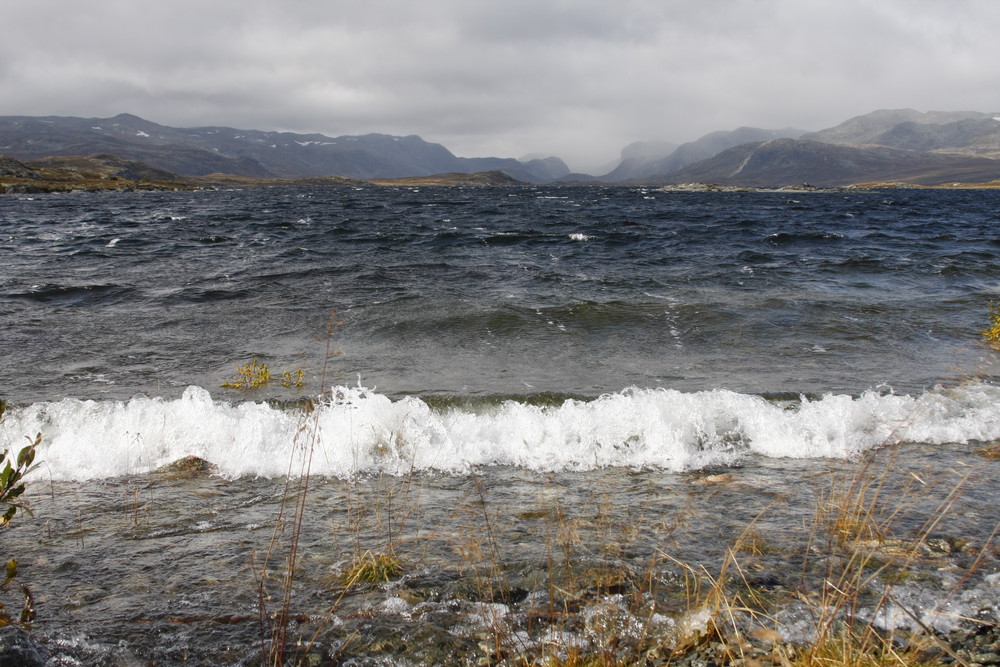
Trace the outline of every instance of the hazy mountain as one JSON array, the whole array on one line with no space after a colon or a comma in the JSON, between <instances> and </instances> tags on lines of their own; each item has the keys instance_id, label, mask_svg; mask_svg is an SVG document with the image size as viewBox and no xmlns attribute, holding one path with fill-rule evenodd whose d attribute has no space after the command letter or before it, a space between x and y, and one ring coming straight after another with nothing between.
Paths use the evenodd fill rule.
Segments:
<instances>
[{"instance_id":1,"label":"hazy mountain","mask_svg":"<svg viewBox=\"0 0 1000 667\"><path fill-rule=\"evenodd\" d=\"M238 129L225 127L175 128L154 123L129 114L122 114L108 119L88 119L68 117L0 117L0 152L19 159L107 153L143 162L151 166L181 175L198 176L213 173L224 173L252 177L284 177L338 175L364 179L430 175L449 172L469 173L493 170L503 171L516 179L531 182L549 181L569 173L568 167L557 157L521 162L512 158L458 158L441 145L427 142L416 136L399 137L381 134L336 137Z\"/></svg>"},{"instance_id":2,"label":"hazy mountain","mask_svg":"<svg viewBox=\"0 0 1000 667\"><path fill-rule=\"evenodd\" d=\"M15 159L0 165L0 171L29 168L17 162L64 156L88 156L89 164L100 160L102 172L129 174L118 178L161 180L165 171L187 177L222 173L241 178L311 178L335 175L360 179L386 179L498 171L515 180L529 183L602 181L661 184L694 182L767 186L802 184L839 185L872 181L923 184L1000 180L1000 113L960 112L921 112L907 109L877 111L850 119L834 127L808 134L796 129L770 130L746 127L711 133L679 147L665 142L637 142L623 148L618 166L601 178L572 173L559 158L460 158L442 146L414 136L369 135L336 137L215 127L181 129L164 126L127 114L105 119L57 117L0 117L0 153ZM145 163L148 173L115 159ZM51 167L83 169L51 162Z\"/></svg>"},{"instance_id":3,"label":"hazy mountain","mask_svg":"<svg viewBox=\"0 0 1000 667\"><path fill-rule=\"evenodd\" d=\"M920 112L910 109L897 110L882 110L852 118L834 127L805 135L801 138L835 144L858 145L876 145L920 151L930 151L989 157L1000 157L1000 113L960 112Z\"/></svg>"},{"instance_id":4,"label":"hazy mountain","mask_svg":"<svg viewBox=\"0 0 1000 667\"><path fill-rule=\"evenodd\" d=\"M678 144L672 142L658 141L648 141L644 142L635 142L622 149L620 158L613 168L600 179L610 181L623 181L637 179L650 175L649 165L664 159L678 148Z\"/></svg>"},{"instance_id":5,"label":"hazy mountain","mask_svg":"<svg viewBox=\"0 0 1000 667\"><path fill-rule=\"evenodd\" d=\"M694 141L683 144L671 151L658 154L646 144L633 144L623 149L621 163L611 172L601 177L600 180L614 182L633 180L641 180L674 172L713 156L729 148L751 142L760 142L782 137L797 138L806 132L791 128L772 130L749 127L741 127L735 130L713 132Z\"/></svg>"},{"instance_id":6,"label":"hazy mountain","mask_svg":"<svg viewBox=\"0 0 1000 667\"><path fill-rule=\"evenodd\" d=\"M902 182L924 185L935 185L956 182L983 182L1000 179L1000 160L906 150L877 146L862 147L831 144L811 140L777 139L765 142L740 145L682 170L661 177L658 181L665 184L697 182L754 186L774 186L808 184L820 186L838 186L868 182Z\"/></svg>"}]
</instances>

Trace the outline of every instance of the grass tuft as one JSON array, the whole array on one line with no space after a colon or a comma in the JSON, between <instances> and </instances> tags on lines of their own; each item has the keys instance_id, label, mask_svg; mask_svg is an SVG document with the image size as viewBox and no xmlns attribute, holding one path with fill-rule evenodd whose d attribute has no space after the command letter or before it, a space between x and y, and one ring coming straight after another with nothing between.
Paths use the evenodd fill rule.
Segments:
<instances>
[{"instance_id":1,"label":"grass tuft","mask_svg":"<svg viewBox=\"0 0 1000 667\"><path fill-rule=\"evenodd\" d=\"M819 667L824 666L847 667L930 667L941 663L922 659L920 650L914 646L900 648L894 647L891 641L872 632L860 633L846 631L841 634L827 637L815 644L807 646L797 652L793 659L785 662L791 667Z\"/></svg>"},{"instance_id":2,"label":"grass tuft","mask_svg":"<svg viewBox=\"0 0 1000 667\"><path fill-rule=\"evenodd\" d=\"M395 579L402 575L403 569L398 558L391 553L377 553L367 550L352 562L351 566L344 572L341 578L341 582L345 587L350 587L360 583L374 584L385 583Z\"/></svg>"}]
</instances>

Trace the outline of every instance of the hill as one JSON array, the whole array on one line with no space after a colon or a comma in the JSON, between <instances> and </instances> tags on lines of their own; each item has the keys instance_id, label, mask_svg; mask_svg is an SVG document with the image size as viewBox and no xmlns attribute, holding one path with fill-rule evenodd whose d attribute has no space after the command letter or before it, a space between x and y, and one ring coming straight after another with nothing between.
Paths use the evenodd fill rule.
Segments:
<instances>
[{"instance_id":1,"label":"hill","mask_svg":"<svg viewBox=\"0 0 1000 667\"><path fill-rule=\"evenodd\" d=\"M187 189L193 186L174 174L134 161L107 154L100 154L89 156L51 157L25 164L0 153L0 193L15 192L37 193L48 192L63 192L79 190L100 191Z\"/></svg>"},{"instance_id":2,"label":"hill","mask_svg":"<svg viewBox=\"0 0 1000 667\"><path fill-rule=\"evenodd\" d=\"M859 146L874 145L911 150L974 156L1000 158L1000 114L963 111L955 112L932 111L924 113L909 109L895 110L881 110L852 118L834 127L805 135L801 138L833 144Z\"/></svg>"},{"instance_id":3,"label":"hill","mask_svg":"<svg viewBox=\"0 0 1000 667\"><path fill-rule=\"evenodd\" d=\"M252 178L300 177L337 175L362 179L422 176L451 172L468 173L497 170L527 182L547 182L568 174L569 168L558 157L522 162L512 158L458 158L440 144L429 143L414 135L402 137L380 134L333 137L322 135L235 129L227 127L175 128L157 124L129 114L121 114L112 118L38 117L10 116L0 117L0 152L21 160L30 160L53 156L112 154L183 176L202 176L218 172Z\"/></svg>"},{"instance_id":4,"label":"hill","mask_svg":"<svg viewBox=\"0 0 1000 667\"><path fill-rule=\"evenodd\" d=\"M777 139L765 142L745 144L725 151L685 169L662 176L656 183L665 184L700 182L765 187L807 183L818 186L839 186L868 182L896 182L920 185L939 185L957 182L978 183L1000 179L1000 160L960 155L949 155L876 146L863 147L831 144L810 140Z\"/></svg>"},{"instance_id":5,"label":"hill","mask_svg":"<svg viewBox=\"0 0 1000 667\"><path fill-rule=\"evenodd\" d=\"M797 138L806 132L790 128L774 130L749 127L741 127L731 131L717 131L659 154L649 150L649 144L633 144L622 151L623 159L616 169L600 178L600 180L613 182L632 181L642 181L654 177L675 172L714 156L725 150L745 143L760 142L783 137ZM632 151L628 156L625 151Z\"/></svg>"},{"instance_id":6,"label":"hill","mask_svg":"<svg viewBox=\"0 0 1000 667\"><path fill-rule=\"evenodd\" d=\"M54 156L23 163L0 153L0 193L12 192L33 193L78 191L109 191L184 189L216 187L321 186L403 185L451 185L494 186L526 185L501 171L466 173L453 173L395 179L377 179L368 181L337 176L308 176L289 178L266 178L219 174L188 177L179 176L136 161L105 154L85 156Z\"/></svg>"}]
</instances>

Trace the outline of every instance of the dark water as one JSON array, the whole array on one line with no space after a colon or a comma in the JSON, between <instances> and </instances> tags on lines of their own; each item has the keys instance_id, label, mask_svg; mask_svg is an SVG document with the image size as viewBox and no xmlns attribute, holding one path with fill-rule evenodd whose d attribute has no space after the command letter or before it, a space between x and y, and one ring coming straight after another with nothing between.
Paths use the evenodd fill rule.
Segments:
<instances>
[{"instance_id":1,"label":"dark water","mask_svg":"<svg viewBox=\"0 0 1000 667\"><path fill-rule=\"evenodd\" d=\"M301 367L316 375L322 365L322 347L313 343L334 308L344 323L336 343L345 355L337 366L351 383L357 378L387 394L481 395L550 392L591 396L632 386L698 390L722 387L745 392L857 392L886 383L901 391L915 391L970 370L979 352L970 349L986 319L986 304L1000 293L1000 194L986 191L891 191L871 193L671 193L622 188L372 188L358 189L271 189L200 192L11 196L0 199L0 322L7 340L0 381L9 400L24 402L65 396L127 398L137 392L176 396L187 385L217 387L254 354L276 367Z\"/></svg>"},{"instance_id":2,"label":"dark water","mask_svg":"<svg viewBox=\"0 0 1000 667\"><path fill-rule=\"evenodd\" d=\"M38 607L32 634L54 665L262 664L277 601L259 593L281 594L280 571L296 538L301 548L292 593L288 655L309 664L531 664L555 645L596 652L608 638L671 646L681 629L705 620L685 592L691 567L715 576L740 535L764 546L739 554L745 585L766 590L782 635L808 642L816 589L842 561L817 547L818 515L840 474L869 470L887 502L886 545L922 535L936 540L906 566L916 576L876 577L859 595L859 617L874 617L883 586L892 586L894 616L882 608L877 627L952 630L966 617L1000 620L995 479L1000 462L975 452L1000 439L1000 393L996 354L979 340L991 300L1000 299L1000 192L904 191L824 193L674 193L628 188L379 188L369 187L0 197L0 395L12 402L0 432L0 448L16 448L41 431L40 466L27 481L33 517L22 512L2 534L0 559L17 558ZM340 577L355 556L393 546L405 574L389 584L343 589ZM303 368L305 387L222 388L254 356L279 373ZM312 480L298 539L282 500L308 459ZM155 470L186 455L206 459L214 473L177 474ZM335 308L338 322L326 373L324 327ZM0 599L13 610L21 603L13 586ZM271 543L275 556L264 579L261 559ZM948 515L927 529L942 506Z\"/></svg>"}]
</instances>

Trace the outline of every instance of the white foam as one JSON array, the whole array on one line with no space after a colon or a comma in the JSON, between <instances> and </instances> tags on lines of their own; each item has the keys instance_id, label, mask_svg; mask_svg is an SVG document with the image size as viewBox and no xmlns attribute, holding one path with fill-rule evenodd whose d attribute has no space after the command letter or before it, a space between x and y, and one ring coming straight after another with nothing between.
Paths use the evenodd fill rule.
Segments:
<instances>
[{"instance_id":1,"label":"white foam","mask_svg":"<svg viewBox=\"0 0 1000 667\"><path fill-rule=\"evenodd\" d=\"M663 389L631 389L589 401L568 400L555 408L510 401L481 410L434 410L416 397L392 400L369 389L338 387L309 415L251 401L235 404L214 400L206 390L192 386L177 400L137 397L127 401L85 401L67 399L10 409L0 431L0 448L19 447L26 437L44 434L37 460L44 462L44 475L57 479L89 479L143 473L186 456L199 456L217 465L224 476L278 476L286 473L303 451L312 451L311 473L339 477L377 469L399 475L412 470L438 470L461 474L477 466L506 465L541 471L580 470L614 466L684 470L734 462L750 453L773 457L848 457L885 443L904 440L937 443L1000 439L1000 388L975 384L950 390L936 390L917 397L866 393L858 397L830 395L788 407L757 396L722 390L688 393Z\"/></svg>"}]
</instances>

